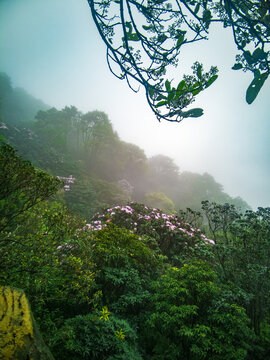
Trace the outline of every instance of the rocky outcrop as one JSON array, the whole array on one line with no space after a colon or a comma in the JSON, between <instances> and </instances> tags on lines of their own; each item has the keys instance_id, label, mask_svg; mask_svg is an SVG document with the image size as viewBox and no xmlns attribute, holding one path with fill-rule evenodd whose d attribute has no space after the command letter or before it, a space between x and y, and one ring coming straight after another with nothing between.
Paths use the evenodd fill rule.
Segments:
<instances>
[{"instance_id":1,"label":"rocky outcrop","mask_svg":"<svg viewBox=\"0 0 270 360\"><path fill-rule=\"evenodd\" d=\"M2 286L0 289L0 360L55 360L46 346L35 324L28 301L23 291Z\"/></svg>"}]
</instances>

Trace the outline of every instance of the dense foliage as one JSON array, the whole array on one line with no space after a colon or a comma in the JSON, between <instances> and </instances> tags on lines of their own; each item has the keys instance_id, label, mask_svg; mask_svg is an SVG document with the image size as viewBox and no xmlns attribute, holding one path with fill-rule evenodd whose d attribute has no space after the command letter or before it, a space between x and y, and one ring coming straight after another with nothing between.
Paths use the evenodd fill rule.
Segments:
<instances>
[{"instance_id":1,"label":"dense foliage","mask_svg":"<svg viewBox=\"0 0 270 360\"><path fill-rule=\"evenodd\" d=\"M2 164L6 164L0 177L2 220L3 225L0 234L0 283L24 289L31 303L34 314L44 337L57 359L165 359L237 359L264 359L269 353L270 326L268 297L270 285L269 273L270 227L269 209L260 209L256 212L248 211L244 214L238 213L233 205L218 205L205 201L203 205L203 213L208 222L209 239L196 226L200 213L190 211L177 214L167 214L158 209L135 203L107 208L97 214L86 222L50 197L58 189L60 181L36 169L28 162L17 156L9 145L3 144L0 151ZM188 216L194 224L186 223ZM26 174L29 186L25 185Z\"/></svg>"},{"instance_id":2,"label":"dense foliage","mask_svg":"<svg viewBox=\"0 0 270 360\"><path fill-rule=\"evenodd\" d=\"M26 129L3 118L0 154L0 284L24 289L43 337L57 359L156 360L162 359L217 360L260 360L268 358L270 353L270 304L269 300L270 282L269 274L270 254L270 208L260 208L255 212L250 210L243 200L229 198L210 175L181 173L171 158L160 155L147 160L142 150L134 145L122 142L114 131L106 114L96 111L83 114L73 107L67 107L60 111L55 109L41 111ZM2 89L13 91L8 85L8 79L4 77ZM183 210L186 204L194 206L194 210ZM198 203L202 200L202 209L198 212ZM10 144L18 148L17 153ZM32 161L25 160L18 153Z\"/></svg>"}]
</instances>

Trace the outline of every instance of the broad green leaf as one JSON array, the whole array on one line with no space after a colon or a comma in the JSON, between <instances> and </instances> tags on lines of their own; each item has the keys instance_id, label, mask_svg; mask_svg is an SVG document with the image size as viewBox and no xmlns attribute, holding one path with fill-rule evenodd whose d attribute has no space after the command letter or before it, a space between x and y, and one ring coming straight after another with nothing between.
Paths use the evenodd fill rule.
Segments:
<instances>
[{"instance_id":1,"label":"broad green leaf","mask_svg":"<svg viewBox=\"0 0 270 360\"><path fill-rule=\"evenodd\" d=\"M181 45L184 41L185 39L185 35L183 34L179 36L177 41L176 46L177 48L181 46Z\"/></svg>"},{"instance_id":2,"label":"broad green leaf","mask_svg":"<svg viewBox=\"0 0 270 360\"><path fill-rule=\"evenodd\" d=\"M172 91L168 94L167 101L168 99L168 103L170 103L170 101L174 98L175 94L175 93L176 92Z\"/></svg>"},{"instance_id":3,"label":"broad green leaf","mask_svg":"<svg viewBox=\"0 0 270 360\"><path fill-rule=\"evenodd\" d=\"M244 67L243 66L241 63L237 63L233 65L232 69L234 70L238 70Z\"/></svg>"},{"instance_id":4,"label":"broad green leaf","mask_svg":"<svg viewBox=\"0 0 270 360\"><path fill-rule=\"evenodd\" d=\"M161 94L159 94L157 98L158 101L163 99L167 99L167 97Z\"/></svg>"},{"instance_id":5,"label":"broad green leaf","mask_svg":"<svg viewBox=\"0 0 270 360\"><path fill-rule=\"evenodd\" d=\"M194 10L195 15L196 14L198 13L200 8L200 4L198 2Z\"/></svg>"},{"instance_id":6,"label":"broad green leaf","mask_svg":"<svg viewBox=\"0 0 270 360\"><path fill-rule=\"evenodd\" d=\"M206 87L209 87L218 77L218 75L213 75L207 82Z\"/></svg>"},{"instance_id":7,"label":"broad green leaf","mask_svg":"<svg viewBox=\"0 0 270 360\"><path fill-rule=\"evenodd\" d=\"M199 108L196 108L192 109L182 113L182 116L186 118L187 117L199 117L203 115L203 109Z\"/></svg>"},{"instance_id":8,"label":"broad green leaf","mask_svg":"<svg viewBox=\"0 0 270 360\"><path fill-rule=\"evenodd\" d=\"M244 57L249 65L255 62L255 60L252 56L250 52L251 51L246 51L243 53Z\"/></svg>"},{"instance_id":9,"label":"broad green leaf","mask_svg":"<svg viewBox=\"0 0 270 360\"><path fill-rule=\"evenodd\" d=\"M177 29L176 31L177 35L176 34L175 38L179 38L181 36L186 34L188 32L184 30Z\"/></svg>"},{"instance_id":10,"label":"broad green leaf","mask_svg":"<svg viewBox=\"0 0 270 360\"><path fill-rule=\"evenodd\" d=\"M186 85L185 80L181 80L183 81L180 81L177 87L177 91L178 91L182 90L185 85Z\"/></svg>"},{"instance_id":11,"label":"broad green leaf","mask_svg":"<svg viewBox=\"0 0 270 360\"><path fill-rule=\"evenodd\" d=\"M257 60L265 59L264 58L268 55L260 48L256 48L252 55L254 59L255 58Z\"/></svg>"},{"instance_id":12,"label":"broad green leaf","mask_svg":"<svg viewBox=\"0 0 270 360\"><path fill-rule=\"evenodd\" d=\"M150 26L142 25L143 29L145 30L149 30L153 27L150 25Z\"/></svg>"},{"instance_id":13,"label":"broad green leaf","mask_svg":"<svg viewBox=\"0 0 270 360\"><path fill-rule=\"evenodd\" d=\"M196 72L199 79L201 80L202 78L202 66L201 63L198 67Z\"/></svg>"},{"instance_id":14,"label":"broad green leaf","mask_svg":"<svg viewBox=\"0 0 270 360\"><path fill-rule=\"evenodd\" d=\"M155 105L155 107L159 107L167 104L167 101L161 101Z\"/></svg>"},{"instance_id":15,"label":"broad green leaf","mask_svg":"<svg viewBox=\"0 0 270 360\"><path fill-rule=\"evenodd\" d=\"M249 105L250 104L254 101L262 87L268 76L267 72L257 77L255 77L249 86L246 93L246 101Z\"/></svg>"},{"instance_id":16,"label":"broad green leaf","mask_svg":"<svg viewBox=\"0 0 270 360\"><path fill-rule=\"evenodd\" d=\"M133 41L139 41L140 40L137 34L135 33L131 33L133 34L126 34L128 35L127 38L128 40Z\"/></svg>"},{"instance_id":17,"label":"broad green leaf","mask_svg":"<svg viewBox=\"0 0 270 360\"><path fill-rule=\"evenodd\" d=\"M160 34L157 39L159 43L163 43L168 37L164 34Z\"/></svg>"},{"instance_id":18,"label":"broad green leaf","mask_svg":"<svg viewBox=\"0 0 270 360\"><path fill-rule=\"evenodd\" d=\"M166 90L169 92L170 90L171 92L171 85L169 80L166 80L165 83Z\"/></svg>"},{"instance_id":19,"label":"broad green leaf","mask_svg":"<svg viewBox=\"0 0 270 360\"><path fill-rule=\"evenodd\" d=\"M193 91L192 92L192 93L194 96L201 92L202 89L200 88L198 89L197 89Z\"/></svg>"}]
</instances>

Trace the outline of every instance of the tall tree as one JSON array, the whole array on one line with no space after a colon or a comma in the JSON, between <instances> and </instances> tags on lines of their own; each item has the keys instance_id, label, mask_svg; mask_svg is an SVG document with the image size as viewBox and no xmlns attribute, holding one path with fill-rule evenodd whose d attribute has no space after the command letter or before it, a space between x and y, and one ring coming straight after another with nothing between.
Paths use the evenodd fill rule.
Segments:
<instances>
[{"instance_id":1,"label":"tall tree","mask_svg":"<svg viewBox=\"0 0 270 360\"><path fill-rule=\"evenodd\" d=\"M206 201L203 204L203 210L204 214L207 219L210 233L216 244L213 250L216 257L216 265L223 282L227 281L233 283L235 287L234 291L235 295L245 308L251 320L251 324L256 334L261 337L263 330L262 322L268 320L269 308L269 302L270 280L269 276L270 264L270 208L260 208L255 212L249 210L242 214L238 213L233 205L226 204L220 205Z\"/></svg>"},{"instance_id":2,"label":"tall tree","mask_svg":"<svg viewBox=\"0 0 270 360\"><path fill-rule=\"evenodd\" d=\"M58 179L52 177L43 171L34 168L31 163L22 159L21 157L17 156L13 148L7 144L3 144L0 148L0 169L1 167L0 177L0 231L4 230L8 230L11 225L15 222L17 217L38 203L54 194L58 190L61 183Z\"/></svg>"},{"instance_id":3,"label":"tall tree","mask_svg":"<svg viewBox=\"0 0 270 360\"><path fill-rule=\"evenodd\" d=\"M182 359L195 360L203 359L214 360L229 359L242 360L246 359L248 343L251 339L251 333L248 327L248 320L244 309L226 300L226 294L222 288L217 285L215 272L206 264L201 262L189 265L186 264L180 268L172 267L153 284L152 311L147 321L146 335L148 339L148 348L152 347L152 358L174 360Z\"/></svg>"}]
</instances>

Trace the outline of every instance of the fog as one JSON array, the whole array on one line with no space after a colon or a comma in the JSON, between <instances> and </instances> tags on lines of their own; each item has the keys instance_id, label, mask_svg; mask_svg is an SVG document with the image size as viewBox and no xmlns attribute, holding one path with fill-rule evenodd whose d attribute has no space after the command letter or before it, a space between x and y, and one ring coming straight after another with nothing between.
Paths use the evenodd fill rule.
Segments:
<instances>
[{"instance_id":1,"label":"fog","mask_svg":"<svg viewBox=\"0 0 270 360\"><path fill-rule=\"evenodd\" d=\"M219 79L197 99L195 106L204 108L204 116L196 119L187 119L180 123L158 122L147 105L143 90L136 94L131 91L126 83L115 78L108 69L105 57L105 48L94 26L87 1L69 0L0 0L0 71L7 73L11 78L14 86L21 87L34 96L59 109L72 104L84 112L97 109L106 112L122 140L136 144L145 150L147 156L163 154L173 158L182 171L186 170L201 173L207 172L214 176L217 182L223 185L226 192L233 196L240 196L254 208L258 206L270 206L270 181L270 151L269 136L270 128L269 109L270 87L268 80L252 106L245 103L245 91L252 78L250 74L230 70L234 62L235 51L230 34L227 30L216 28L210 41L191 46L180 61L180 67L171 71L169 77L177 79L196 60L203 61L206 70L210 65L216 65L220 68Z\"/></svg>"}]
</instances>

